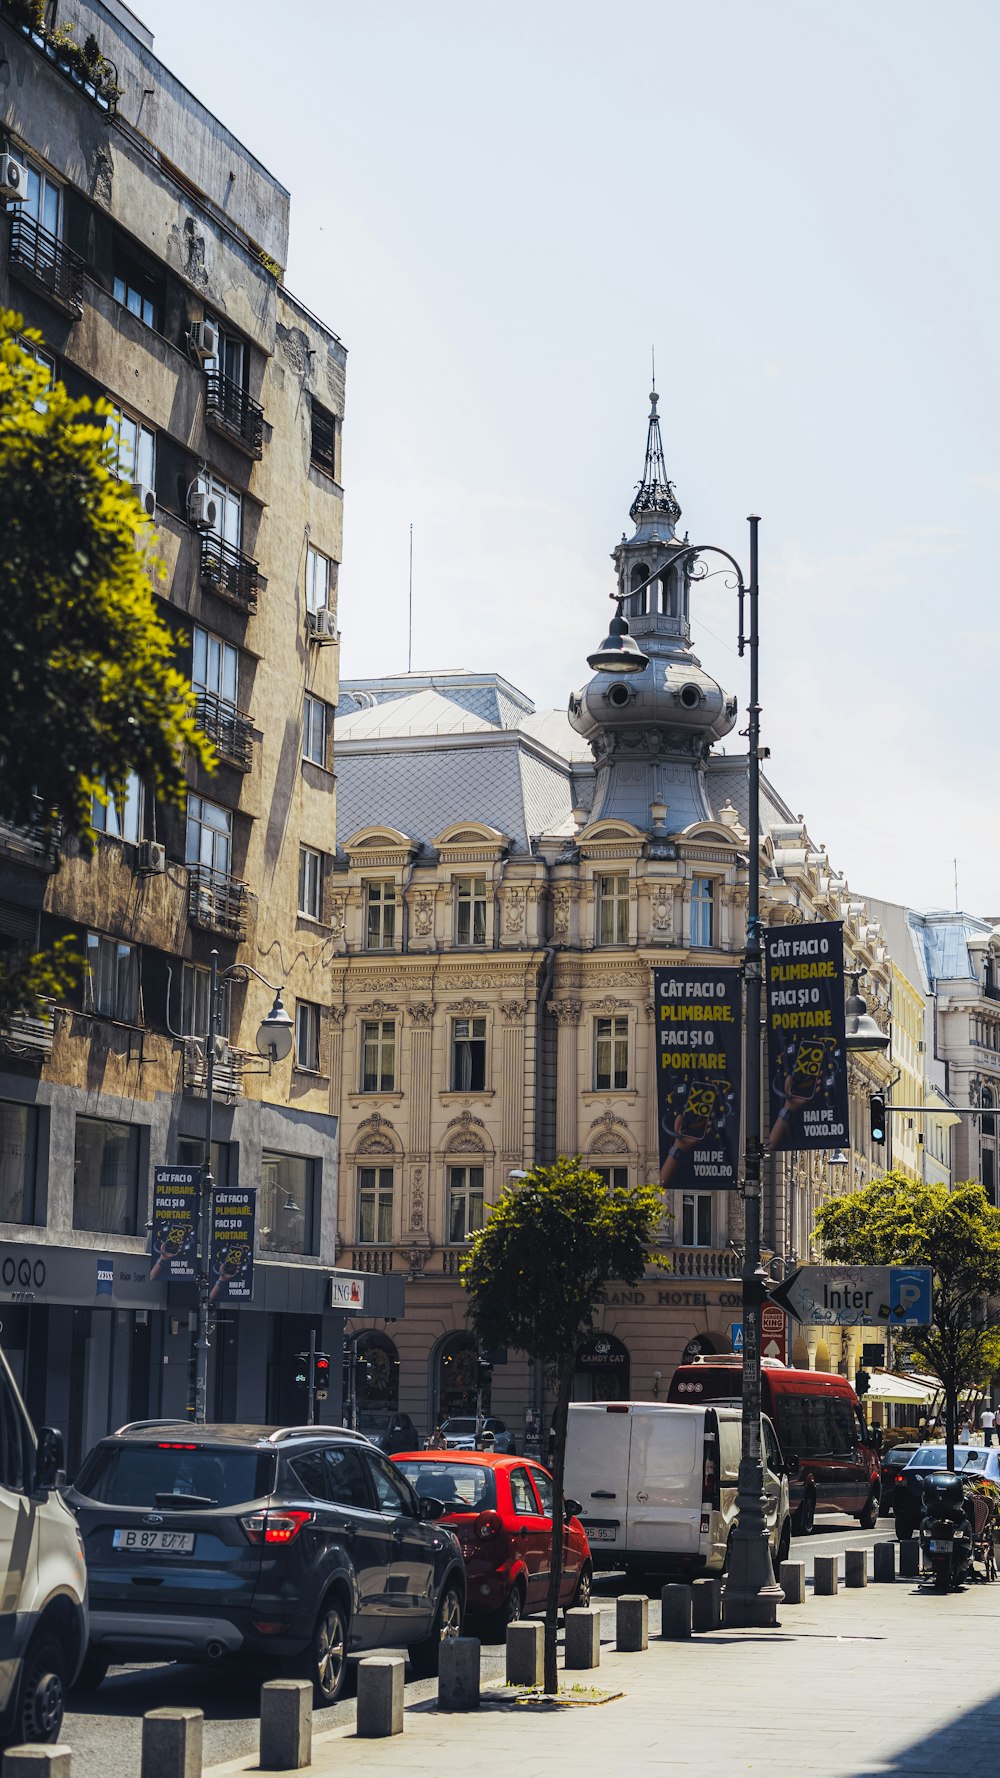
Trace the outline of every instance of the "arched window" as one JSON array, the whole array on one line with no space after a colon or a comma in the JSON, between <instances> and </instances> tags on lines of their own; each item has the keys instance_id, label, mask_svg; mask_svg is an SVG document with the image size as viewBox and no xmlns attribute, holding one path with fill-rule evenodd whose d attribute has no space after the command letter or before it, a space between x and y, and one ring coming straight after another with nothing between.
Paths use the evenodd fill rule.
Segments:
<instances>
[{"instance_id":1,"label":"arched window","mask_svg":"<svg viewBox=\"0 0 1000 1778\"><path fill-rule=\"evenodd\" d=\"M394 1411L398 1408L399 1388L399 1354L394 1342L382 1333L373 1331L361 1334L357 1341L357 1370L356 1385L358 1412Z\"/></svg>"},{"instance_id":2,"label":"arched window","mask_svg":"<svg viewBox=\"0 0 1000 1778\"><path fill-rule=\"evenodd\" d=\"M649 580L651 570L647 564L641 563L633 566L630 578L630 587L634 600L632 611L633 616L647 615L649 609L649 600L651 588L643 583Z\"/></svg>"},{"instance_id":3,"label":"arched window","mask_svg":"<svg viewBox=\"0 0 1000 1778\"><path fill-rule=\"evenodd\" d=\"M477 1347L472 1335L467 1333L457 1333L445 1339L438 1352L435 1383L435 1419L437 1423L449 1417L475 1415L477 1411ZM487 1415L490 1411L490 1389L487 1383L482 1392L482 1412Z\"/></svg>"},{"instance_id":4,"label":"arched window","mask_svg":"<svg viewBox=\"0 0 1000 1778\"><path fill-rule=\"evenodd\" d=\"M628 1401L630 1393L631 1363L627 1347L616 1336L606 1333L595 1333L588 1342L577 1350L572 1399L580 1401Z\"/></svg>"}]
</instances>

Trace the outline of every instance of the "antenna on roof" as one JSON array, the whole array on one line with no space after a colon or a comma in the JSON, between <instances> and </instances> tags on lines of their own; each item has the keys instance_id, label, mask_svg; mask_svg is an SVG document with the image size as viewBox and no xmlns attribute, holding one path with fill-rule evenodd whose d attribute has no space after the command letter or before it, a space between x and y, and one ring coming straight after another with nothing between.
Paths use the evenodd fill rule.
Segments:
<instances>
[{"instance_id":1,"label":"antenna on roof","mask_svg":"<svg viewBox=\"0 0 1000 1778\"><path fill-rule=\"evenodd\" d=\"M655 388L655 346L651 346L651 369L652 373L651 378L651 384L654 390Z\"/></svg>"},{"instance_id":2,"label":"antenna on roof","mask_svg":"<svg viewBox=\"0 0 1000 1778\"><path fill-rule=\"evenodd\" d=\"M412 671L413 602L413 523L411 522L409 528L409 577L408 600L408 645L407 672Z\"/></svg>"},{"instance_id":3,"label":"antenna on roof","mask_svg":"<svg viewBox=\"0 0 1000 1778\"><path fill-rule=\"evenodd\" d=\"M955 907L956 912L959 911L959 893L958 878L957 857L953 860L954 872L954 885Z\"/></svg>"}]
</instances>

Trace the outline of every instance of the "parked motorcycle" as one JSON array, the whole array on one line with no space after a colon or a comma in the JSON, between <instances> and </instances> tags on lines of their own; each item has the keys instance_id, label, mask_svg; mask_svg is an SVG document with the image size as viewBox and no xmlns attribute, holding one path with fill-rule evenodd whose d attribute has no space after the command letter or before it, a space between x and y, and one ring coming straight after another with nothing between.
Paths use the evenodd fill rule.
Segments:
<instances>
[{"instance_id":1,"label":"parked motorcycle","mask_svg":"<svg viewBox=\"0 0 1000 1778\"><path fill-rule=\"evenodd\" d=\"M959 1588L968 1577L972 1559L972 1529L966 1509L964 1487L959 1475L944 1470L926 1475L923 1485L923 1515L920 1526L920 1537L923 1565L932 1569L935 1589L940 1592Z\"/></svg>"}]
</instances>

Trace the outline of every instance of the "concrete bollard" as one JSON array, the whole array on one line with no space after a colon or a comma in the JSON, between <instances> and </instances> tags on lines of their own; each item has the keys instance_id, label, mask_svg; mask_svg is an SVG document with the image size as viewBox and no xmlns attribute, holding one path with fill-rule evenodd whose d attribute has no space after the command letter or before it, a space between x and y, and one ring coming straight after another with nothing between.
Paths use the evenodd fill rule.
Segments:
<instances>
[{"instance_id":1,"label":"concrete bollard","mask_svg":"<svg viewBox=\"0 0 1000 1778\"><path fill-rule=\"evenodd\" d=\"M600 1611L598 1607L570 1608L565 1615L565 1669L592 1669L600 1666Z\"/></svg>"},{"instance_id":2,"label":"concrete bollard","mask_svg":"<svg viewBox=\"0 0 1000 1778\"><path fill-rule=\"evenodd\" d=\"M895 1553L897 1548L893 1541L883 1541L874 1544L874 1571L873 1578L876 1583L887 1582L894 1582L896 1575Z\"/></svg>"},{"instance_id":3,"label":"concrete bollard","mask_svg":"<svg viewBox=\"0 0 1000 1778\"><path fill-rule=\"evenodd\" d=\"M814 1594L822 1596L829 1596L837 1594L839 1586L838 1569L838 1557L817 1555L814 1559Z\"/></svg>"},{"instance_id":4,"label":"concrete bollard","mask_svg":"<svg viewBox=\"0 0 1000 1778\"><path fill-rule=\"evenodd\" d=\"M274 1771L299 1769L312 1763L312 1712L313 1686L308 1680L280 1679L267 1682L261 1687L260 1708L259 1760L261 1769Z\"/></svg>"},{"instance_id":5,"label":"concrete bollard","mask_svg":"<svg viewBox=\"0 0 1000 1778\"><path fill-rule=\"evenodd\" d=\"M523 1621L508 1625L506 1636L506 1681L508 1685L522 1686L538 1690L544 1685L544 1626L541 1622Z\"/></svg>"},{"instance_id":6,"label":"concrete bollard","mask_svg":"<svg viewBox=\"0 0 1000 1778\"><path fill-rule=\"evenodd\" d=\"M849 1588L867 1587L868 1582L868 1572L867 1549L847 1549L845 1553L845 1585Z\"/></svg>"},{"instance_id":7,"label":"concrete bollard","mask_svg":"<svg viewBox=\"0 0 1000 1778\"><path fill-rule=\"evenodd\" d=\"M141 1778L202 1778L203 1712L197 1709L166 1707L145 1713L142 1720L141 1759Z\"/></svg>"},{"instance_id":8,"label":"concrete bollard","mask_svg":"<svg viewBox=\"0 0 1000 1778\"><path fill-rule=\"evenodd\" d=\"M71 1751L68 1746L60 1745L22 1744L8 1749L3 1756L3 1778L70 1778L71 1764Z\"/></svg>"},{"instance_id":9,"label":"concrete bollard","mask_svg":"<svg viewBox=\"0 0 1000 1778\"><path fill-rule=\"evenodd\" d=\"M781 1564L779 1582L783 1592L785 1604L803 1604L805 1600L805 1584L806 1564L801 1561L786 1561Z\"/></svg>"},{"instance_id":10,"label":"concrete bollard","mask_svg":"<svg viewBox=\"0 0 1000 1778\"><path fill-rule=\"evenodd\" d=\"M616 1626L616 1647L619 1652L638 1652L648 1649L648 1628L649 1600L646 1595L620 1595L617 1601Z\"/></svg>"},{"instance_id":11,"label":"concrete bollard","mask_svg":"<svg viewBox=\"0 0 1000 1778\"><path fill-rule=\"evenodd\" d=\"M692 1630L697 1633L710 1632L720 1628L722 1621L722 1599L721 1580L709 1577L694 1580L691 1589Z\"/></svg>"},{"instance_id":12,"label":"concrete bollard","mask_svg":"<svg viewBox=\"0 0 1000 1778\"><path fill-rule=\"evenodd\" d=\"M915 1537L900 1543L899 1548L899 1573L901 1577L915 1578L920 1576L922 1554L920 1542Z\"/></svg>"},{"instance_id":13,"label":"concrete bollard","mask_svg":"<svg viewBox=\"0 0 1000 1778\"><path fill-rule=\"evenodd\" d=\"M403 1732L404 1660L399 1656L369 1656L359 1661L357 1675L357 1738L380 1738L399 1734Z\"/></svg>"},{"instance_id":14,"label":"concrete bollard","mask_svg":"<svg viewBox=\"0 0 1000 1778\"><path fill-rule=\"evenodd\" d=\"M664 1586L661 1592L661 1639L680 1639L690 1637L692 1629L692 1613L691 1590L687 1585L674 1583Z\"/></svg>"},{"instance_id":15,"label":"concrete bollard","mask_svg":"<svg viewBox=\"0 0 1000 1778\"><path fill-rule=\"evenodd\" d=\"M478 1710L480 1706L480 1640L472 1637L459 1637L444 1640L441 1644L439 1654L438 1691L438 1706L442 1711L465 1712Z\"/></svg>"}]
</instances>

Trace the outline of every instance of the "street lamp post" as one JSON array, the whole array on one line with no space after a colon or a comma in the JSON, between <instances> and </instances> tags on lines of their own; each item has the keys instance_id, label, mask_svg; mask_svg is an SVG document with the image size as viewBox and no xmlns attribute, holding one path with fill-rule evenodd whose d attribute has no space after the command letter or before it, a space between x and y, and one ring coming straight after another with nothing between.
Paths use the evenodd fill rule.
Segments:
<instances>
[{"instance_id":1,"label":"street lamp post","mask_svg":"<svg viewBox=\"0 0 1000 1778\"><path fill-rule=\"evenodd\" d=\"M257 1050L269 1063L287 1058L292 1046L292 1021L282 1002L281 989L248 964L239 962L219 971L217 951L213 949L211 956L208 1030L206 1044L206 1104L205 1147L199 1215L199 1260L194 1415L195 1423L202 1425L206 1423L210 1313L210 1246L215 1182L212 1170L215 1065L218 1034L218 999L220 982L229 979L244 980L251 974L275 994L274 1006L258 1027Z\"/></svg>"}]
</instances>

